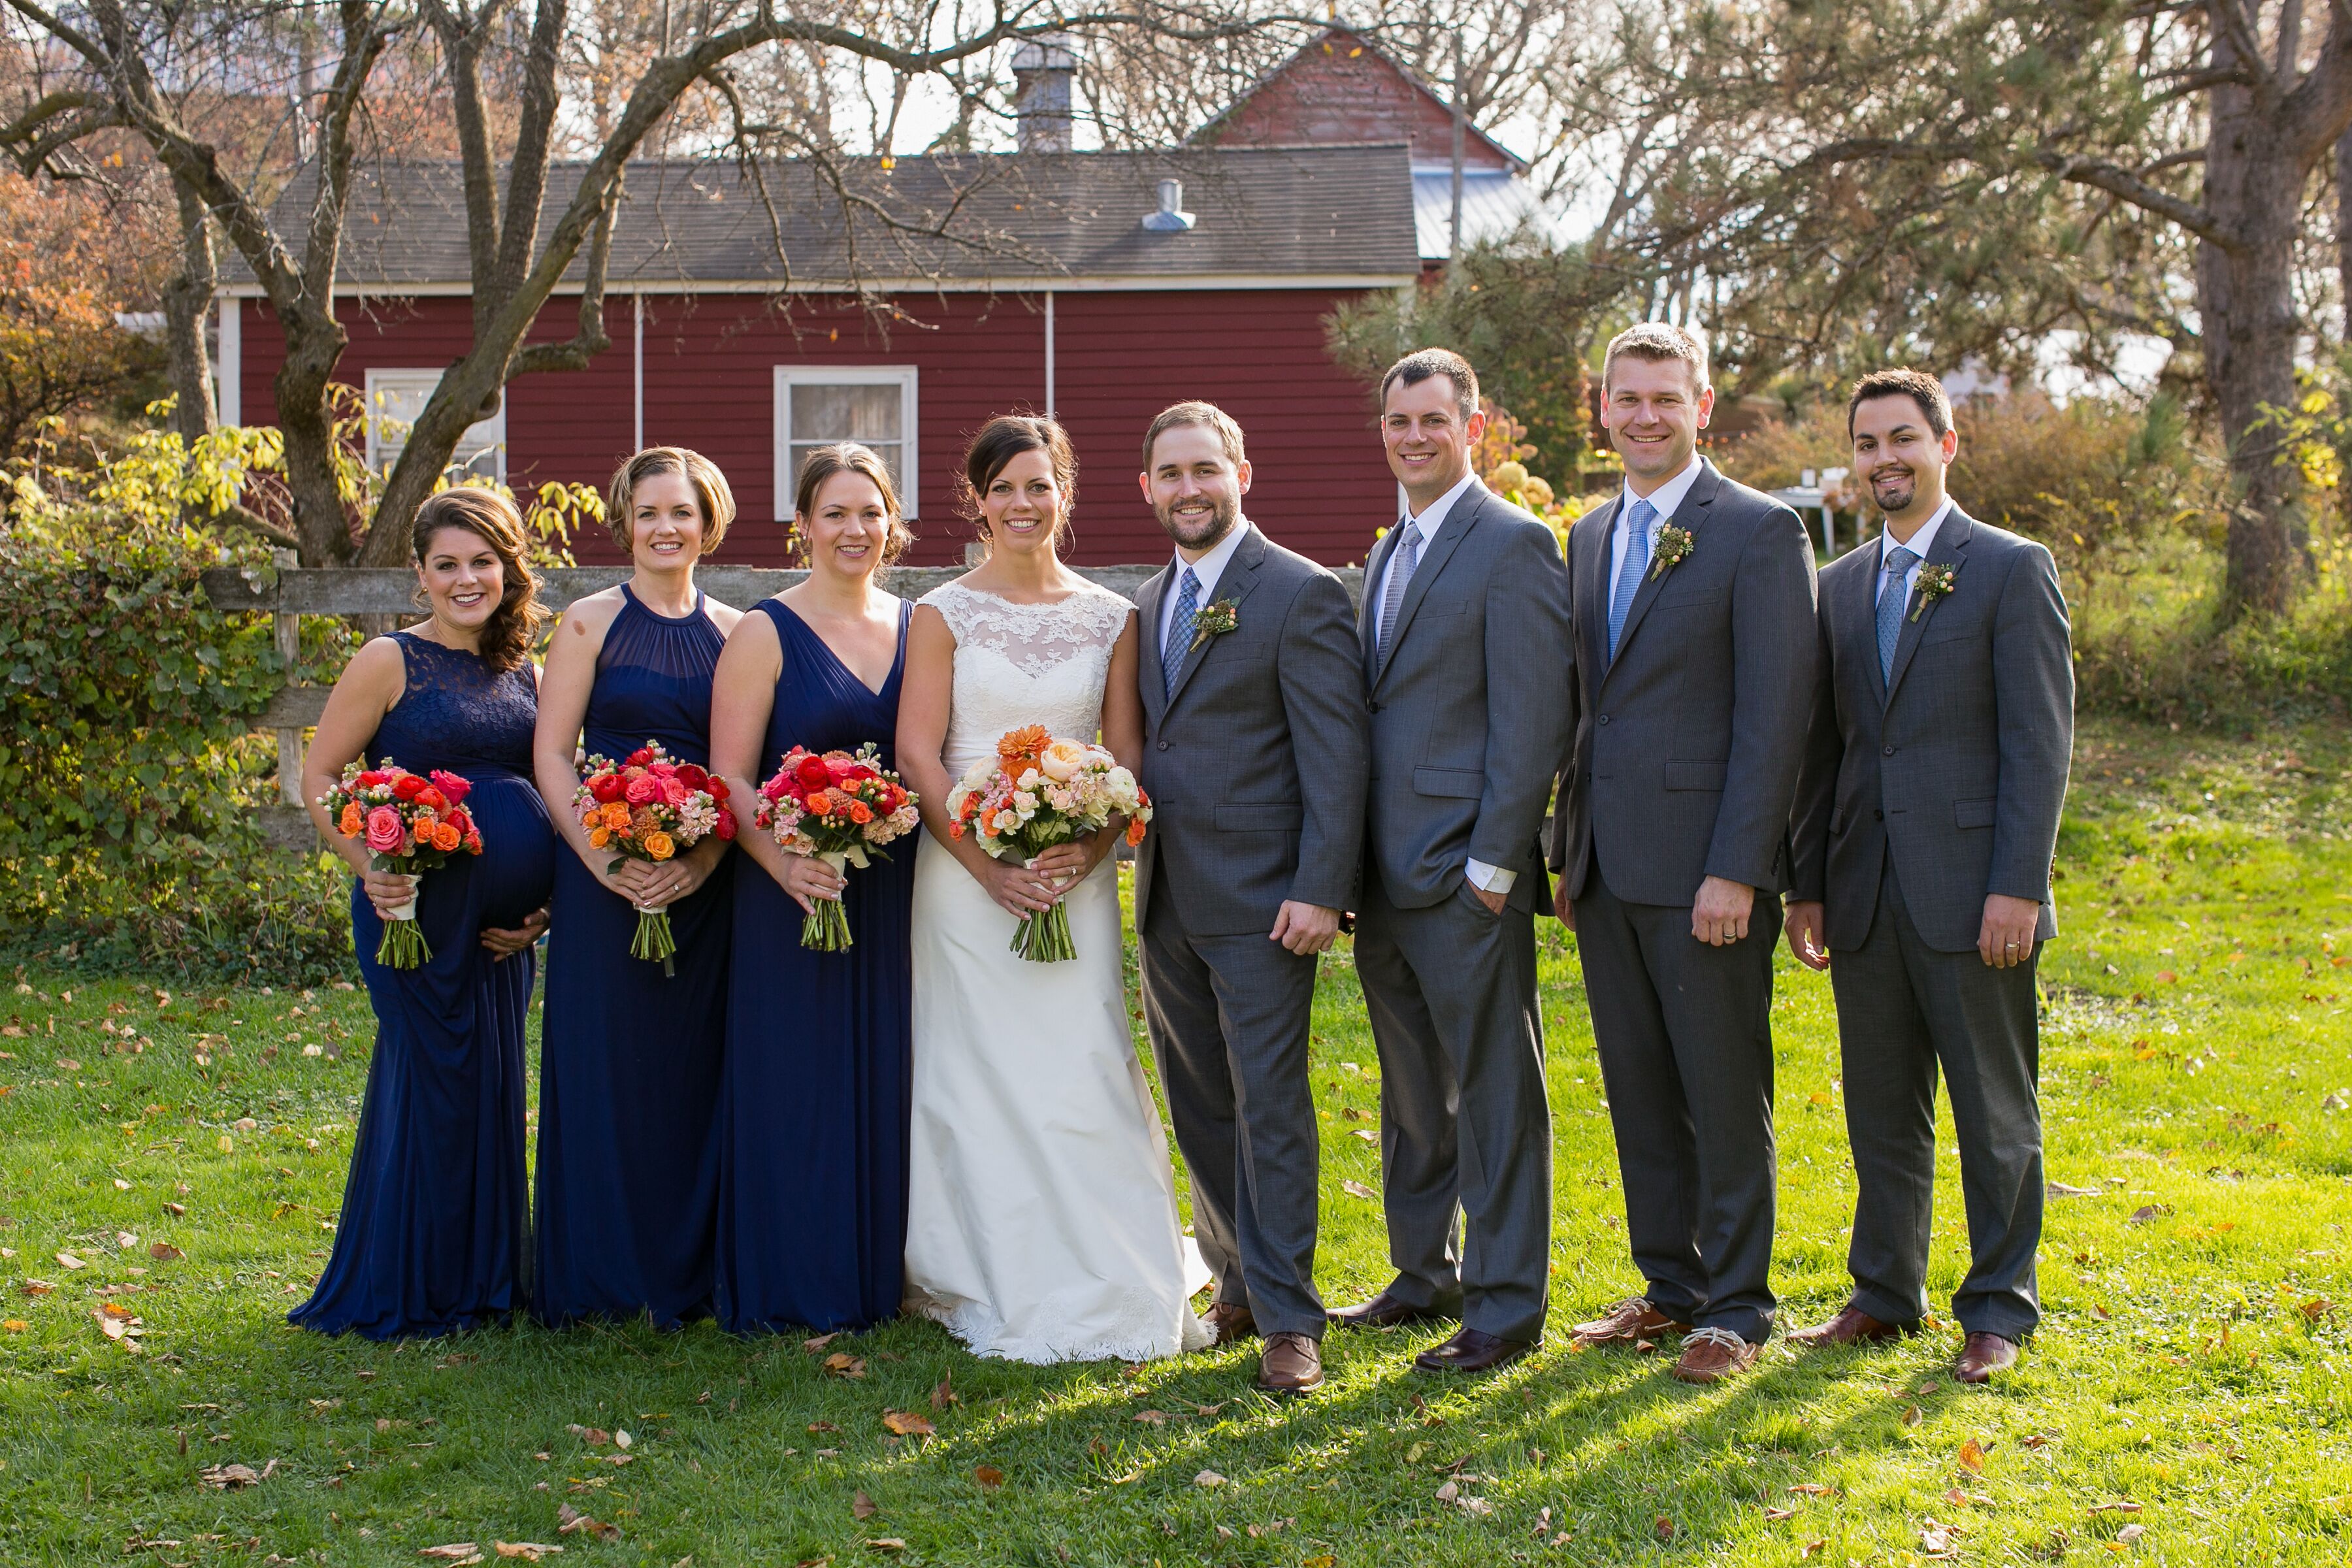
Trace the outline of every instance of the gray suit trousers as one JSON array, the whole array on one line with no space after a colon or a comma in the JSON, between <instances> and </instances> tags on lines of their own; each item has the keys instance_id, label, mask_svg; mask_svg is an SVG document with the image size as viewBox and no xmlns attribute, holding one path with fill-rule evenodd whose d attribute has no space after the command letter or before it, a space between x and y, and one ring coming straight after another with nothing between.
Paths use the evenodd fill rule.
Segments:
<instances>
[{"instance_id":1,"label":"gray suit trousers","mask_svg":"<svg viewBox=\"0 0 2352 1568\"><path fill-rule=\"evenodd\" d=\"M1578 943L1619 1156L1632 1256L1654 1306L1674 1320L1729 1330L1756 1343L1768 1340L1777 1304L1769 1278L1776 1211L1776 1144L1772 1121L1773 1060L1769 1013L1779 900L1762 889L1756 896L1747 939L1718 948L1692 937L1690 907L1626 903L1609 889L1604 868L1596 868L1575 903Z\"/></svg>"},{"instance_id":2,"label":"gray suit trousers","mask_svg":"<svg viewBox=\"0 0 2352 1568\"><path fill-rule=\"evenodd\" d=\"M1861 948L1834 952L1831 971L1839 1019L1847 1122L1859 1187L1849 1263L1857 1307L1885 1322L1909 1323L1925 1313L1935 1162L1936 1084L1939 1064L1952 1100L1971 1252L1971 1266L1952 1300L1962 1330L2022 1339L2040 1321L2035 1268L2045 1193L2038 1083L2036 958L2009 970L1990 968L1976 952L1944 952L1928 946L1912 922L1888 856L1873 924Z\"/></svg>"},{"instance_id":3,"label":"gray suit trousers","mask_svg":"<svg viewBox=\"0 0 2352 1568\"><path fill-rule=\"evenodd\" d=\"M1552 1152L1531 914L1512 905L1490 913L1464 879L1452 896L1424 908L1399 909L1369 871L1358 917L1355 956L1381 1063L1383 1199L1396 1279L1388 1292L1414 1307L1448 1310L1459 1300L1464 1325L1514 1342L1539 1340L1547 1304L1552 1197ZM1456 1207L1466 1215L1465 1238L1456 1259Z\"/></svg>"},{"instance_id":4,"label":"gray suit trousers","mask_svg":"<svg viewBox=\"0 0 2352 1568\"><path fill-rule=\"evenodd\" d=\"M1312 1280L1318 1229L1319 1140L1309 1078L1309 1030L1318 959L1292 953L1263 933L1198 938L1187 937L1162 880L1152 890L1153 906L1141 935L1141 987L1148 1029L1178 1144L1191 1175L1194 1240L1215 1278L1217 1302L1248 1306L1261 1333L1297 1332L1320 1339L1327 1318Z\"/></svg>"}]
</instances>

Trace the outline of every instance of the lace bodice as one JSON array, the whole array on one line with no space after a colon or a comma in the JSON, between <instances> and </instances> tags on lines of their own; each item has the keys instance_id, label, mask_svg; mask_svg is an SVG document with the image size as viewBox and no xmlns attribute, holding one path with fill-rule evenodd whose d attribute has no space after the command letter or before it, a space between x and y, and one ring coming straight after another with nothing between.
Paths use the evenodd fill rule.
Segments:
<instances>
[{"instance_id":1,"label":"lace bodice","mask_svg":"<svg viewBox=\"0 0 2352 1568\"><path fill-rule=\"evenodd\" d=\"M1091 741L1099 731L1105 685L1112 650L1133 608L1124 597L1089 584L1055 604L1023 605L952 582L931 592L919 602L938 610L956 641L950 722L943 760L955 775L990 753L1004 731L1036 723L1058 736Z\"/></svg>"}]
</instances>

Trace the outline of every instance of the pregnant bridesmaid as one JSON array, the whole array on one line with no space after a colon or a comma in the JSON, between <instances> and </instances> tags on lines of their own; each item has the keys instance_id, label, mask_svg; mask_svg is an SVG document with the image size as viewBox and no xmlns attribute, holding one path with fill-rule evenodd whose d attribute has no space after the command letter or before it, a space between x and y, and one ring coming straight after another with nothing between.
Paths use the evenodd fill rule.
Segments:
<instances>
[{"instance_id":1,"label":"pregnant bridesmaid","mask_svg":"<svg viewBox=\"0 0 2352 1568\"><path fill-rule=\"evenodd\" d=\"M617 761L656 741L677 761L708 767L713 670L742 613L709 600L694 584L695 563L719 544L736 509L724 476L706 458L678 447L639 451L614 475L606 511L613 537L635 564L629 582L577 601L565 610L548 658L534 750L539 787L569 849L557 858L542 1037L535 1312L552 1326L587 1316L650 1318L669 1328L712 1312L712 1233L719 1181L714 1121L720 1083L733 898L728 846L714 836L667 863L622 861L592 847L572 805L582 748ZM668 907L676 942L675 974L628 955L638 905Z\"/></svg>"},{"instance_id":2,"label":"pregnant bridesmaid","mask_svg":"<svg viewBox=\"0 0 2352 1568\"><path fill-rule=\"evenodd\" d=\"M526 1016L554 858L553 835L529 772L538 691L529 649L542 616L514 504L496 492L459 488L431 497L415 515L411 542L427 620L362 646L331 691L302 772L313 821L353 868L352 936L378 1027L333 1253L310 1299L288 1315L297 1326L381 1339L444 1333L500 1320L525 1305L527 1207L524 1153ZM371 764L455 773L472 784L466 805L478 825L483 848L423 876L416 919L434 956L423 968L388 971L373 963L384 911L408 900L413 879L368 869L365 847L333 832L317 801L362 753Z\"/></svg>"},{"instance_id":3,"label":"pregnant bridesmaid","mask_svg":"<svg viewBox=\"0 0 2352 1568\"><path fill-rule=\"evenodd\" d=\"M737 877L734 958L721 1127L716 1295L720 1323L738 1333L805 1325L825 1330L862 1328L899 1310L907 1212L910 1042L909 912L915 853L910 837L846 879L845 906L855 945L838 953L803 949L798 932L814 900L845 894L845 879L812 858L787 855L750 819L757 788L794 744L817 752L877 742L890 767L909 605L875 586L876 574L909 542L887 467L870 448L845 443L809 452L799 473L795 516L811 561L807 580L745 614L719 662L714 702L713 763L747 805L740 844L751 859Z\"/></svg>"}]
</instances>

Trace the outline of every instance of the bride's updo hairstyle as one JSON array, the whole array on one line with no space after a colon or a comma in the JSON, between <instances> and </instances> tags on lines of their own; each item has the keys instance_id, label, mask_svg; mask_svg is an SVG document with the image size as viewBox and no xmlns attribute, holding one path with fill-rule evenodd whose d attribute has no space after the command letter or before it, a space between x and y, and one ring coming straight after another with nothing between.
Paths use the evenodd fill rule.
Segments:
<instances>
[{"instance_id":1,"label":"bride's updo hairstyle","mask_svg":"<svg viewBox=\"0 0 2352 1568\"><path fill-rule=\"evenodd\" d=\"M1001 416L990 420L975 436L967 448L963 471L956 484L958 508L978 531L984 549L992 545L982 500L994 481L1015 458L1032 451L1046 452L1063 501L1053 539L1057 551L1067 545L1077 491L1077 460L1064 427L1050 418L1030 416Z\"/></svg>"},{"instance_id":2,"label":"bride's updo hairstyle","mask_svg":"<svg viewBox=\"0 0 2352 1568\"><path fill-rule=\"evenodd\" d=\"M478 637L478 655L492 670L502 672L519 666L525 658L549 613L538 598L538 581L528 562L525 526L514 501L501 491L473 486L458 486L432 494L418 509L411 527L412 555L420 565L426 560L436 534L452 527L472 532L488 543L501 563L502 592L499 604L483 626Z\"/></svg>"},{"instance_id":3,"label":"bride's updo hairstyle","mask_svg":"<svg viewBox=\"0 0 2352 1568\"><path fill-rule=\"evenodd\" d=\"M877 572L895 564L916 538L904 521L900 501L886 462L871 448L856 442L841 442L814 448L804 456L797 478L793 510L802 520L813 515L820 489L828 479L845 472L853 472L869 479L878 490L888 520L887 536Z\"/></svg>"}]
</instances>

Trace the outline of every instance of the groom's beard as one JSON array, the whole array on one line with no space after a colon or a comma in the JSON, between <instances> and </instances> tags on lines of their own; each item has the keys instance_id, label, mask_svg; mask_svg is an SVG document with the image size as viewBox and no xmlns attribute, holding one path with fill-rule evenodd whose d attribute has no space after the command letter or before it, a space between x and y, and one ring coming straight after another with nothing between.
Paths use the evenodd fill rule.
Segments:
<instances>
[{"instance_id":1,"label":"groom's beard","mask_svg":"<svg viewBox=\"0 0 2352 1568\"><path fill-rule=\"evenodd\" d=\"M1164 508L1155 507L1155 515L1165 531L1181 547L1198 552L1213 546L1223 539L1239 521L1241 514L1238 497L1213 499L1208 511L1180 515L1172 505Z\"/></svg>"},{"instance_id":2,"label":"groom's beard","mask_svg":"<svg viewBox=\"0 0 2352 1568\"><path fill-rule=\"evenodd\" d=\"M1916 497L1917 486L1916 476L1906 471L1889 469L1873 477L1871 483L1874 500L1885 512L1891 514L1903 511L1910 508Z\"/></svg>"}]
</instances>

